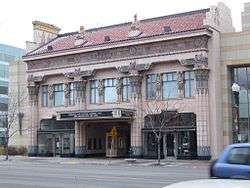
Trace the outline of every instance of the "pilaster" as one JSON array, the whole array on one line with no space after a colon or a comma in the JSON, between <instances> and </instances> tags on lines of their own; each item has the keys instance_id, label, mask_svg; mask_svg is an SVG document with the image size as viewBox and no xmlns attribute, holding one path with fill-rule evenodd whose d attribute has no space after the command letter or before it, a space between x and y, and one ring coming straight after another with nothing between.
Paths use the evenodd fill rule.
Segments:
<instances>
[{"instance_id":1,"label":"pilaster","mask_svg":"<svg viewBox=\"0 0 250 188\"><path fill-rule=\"evenodd\" d=\"M196 85L196 92L195 97L197 101L196 105L197 117L197 149L198 159L207 160L211 158L210 134L209 123L209 94L208 83L209 75L208 62L206 57L200 56L195 57L196 62L194 66L194 70Z\"/></svg>"},{"instance_id":2,"label":"pilaster","mask_svg":"<svg viewBox=\"0 0 250 188\"><path fill-rule=\"evenodd\" d=\"M37 136L37 131L39 124L39 119L38 106L38 102L39 86L40 88L39 82L43 81L42 80L42 77L33 77L32 75L28 77L28 88L29 100L30 118L31 118L30 121L29 129L28 129L30 133L30 140L28 148L28 155L31 156L36 156L37 154L38 149Z\"/></svg>"},{"instance_id":3,"label":"pilaster","mask_svg":"<svg viewBox=\"0 0 250 188\"><path fill-rule=\"evenodd\" d=\"M78 157L85 157L86 153L86 125L78 121L75 121L75 156Z\"/></svg>"}]
</instances>

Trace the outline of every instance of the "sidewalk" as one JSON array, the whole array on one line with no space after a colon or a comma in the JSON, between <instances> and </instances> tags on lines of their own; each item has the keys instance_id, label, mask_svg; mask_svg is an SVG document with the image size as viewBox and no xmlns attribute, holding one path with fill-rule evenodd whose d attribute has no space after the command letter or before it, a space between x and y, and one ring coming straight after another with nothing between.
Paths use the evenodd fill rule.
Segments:
<instances>
[{"instance_id":1,"label":"sidewalk","mask_svg":"<svg viewBox=\"0 0 250 188\"><path fill-rule=\"evenodd\" d=\"M99 165L121 165L142 166L156 166L157 160L155 159L137 159L136 158L134 162L128 162L125 158L71 158L51 157L37 157L17 156L9 156L9 162L27 162L33 163L46 164L69 164L74 165L78 164ZM161 166L174 166L198 164L198 165L207 166L210 164L210 161L189 160L188 160L162 159L161 162ZM8 162L8 161L5 161L5 156L0 156L0 163L4 162Z\"/></svg>"}]
</instances>

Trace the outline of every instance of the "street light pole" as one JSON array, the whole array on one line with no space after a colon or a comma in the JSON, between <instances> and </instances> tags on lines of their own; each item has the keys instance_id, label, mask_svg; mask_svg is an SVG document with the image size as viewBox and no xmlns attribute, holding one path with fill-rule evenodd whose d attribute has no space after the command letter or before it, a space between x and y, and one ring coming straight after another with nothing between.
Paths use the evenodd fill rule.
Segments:
<instances>
[{"instance_id":1,"label":"street light pole","mask_svg":"<svg viewBox=\"0 0 250 188\"><path fill-rule=\"evenodd\" d=\"M234 107L236 110L235 120L235 124L234 128L237 135L237 142L241 142L240 134L240 130L239 117L240 117L239 114L239 97L240 87L237 83L233 83L232 88L232 90L234 98Z\"/></svg>"}]
</instances>

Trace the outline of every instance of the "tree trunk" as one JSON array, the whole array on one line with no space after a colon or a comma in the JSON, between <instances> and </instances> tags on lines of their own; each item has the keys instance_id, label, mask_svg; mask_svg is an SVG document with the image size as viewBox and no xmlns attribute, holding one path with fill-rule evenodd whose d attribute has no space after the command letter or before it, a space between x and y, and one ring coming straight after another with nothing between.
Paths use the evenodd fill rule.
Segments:
<instances>
[{"instance_id":1,"label":"tree trunk","mask_svg":"<svg viewBox=\"0 0 250 188\"><path fill-rule=\"evenodd\" d=\"M160 149L160 136L157 140L157 144L158 154L157 153L158 159L158 163L156 164L160 165L161 154Z\"/></svg>"}]
</instances>

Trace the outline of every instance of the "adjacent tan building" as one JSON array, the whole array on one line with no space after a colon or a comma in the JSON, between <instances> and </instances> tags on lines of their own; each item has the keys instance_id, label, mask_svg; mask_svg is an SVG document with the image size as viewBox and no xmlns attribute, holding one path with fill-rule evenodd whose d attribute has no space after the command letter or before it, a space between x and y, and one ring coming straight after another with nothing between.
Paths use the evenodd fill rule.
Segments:
<instances>
[{"instance_id":1,"label":"adjacent tan building","mask_svg":"<svg viewBox=\"0 0 250 188\"><path fill-rule=\"evenodd\" d=\"M232 32L223 34L221 38L221 77L222 83L221 87L222 93L223 119L223 123L224 129L223 136L226 143L228 140L233 140L233 142L250 142L250 121L249 116L250 110L249 105L250 69L249 67L250 63L250 32L249 28L250 22L249 16L250 12L250 3L244 3L244 12L242 12L242 31L238 32ZM240 87L240 91L235 91L239 94L233 94L232 87L233 83L237 83Z\"/></svg>"},{"instance_id":2,"label":"adjacent tan building","mask_svg":"<svg viewBox=\"0 0 250 188\"><path fill-rule=\"evenodd\" d=\"M147 119L151 115L160 116L157 109L160 105L164 113L168 113L170 118L178 113L178 117L161 130L163 135L161 150L164 157L209 159L218 155L225 145L230 143L230 129L224 124L230 113L229 106L227 111L224 110L229 101L223 103L220 96L230 98L224 94L228 90L223 87L226 76L221 73L221 53L225 52L223 47L221 52L220 41L223 32L234 32L232 24L230 9L221 3L206 9L138 21L136 14L133 22L85 30L82 26L78 32L59 34L60 29L52 25L40 22L34 22L34 42L27 42L29 52L24 56L24 60L27 65L27 73L30 113L27 114L31 127L29 147L29 155L62 156L68 156L105 155L109 157L126 156L130 154L136 157L156 157L156 144L153 132L160 128L149 126Z\"/></svg>"}]
</instances>

